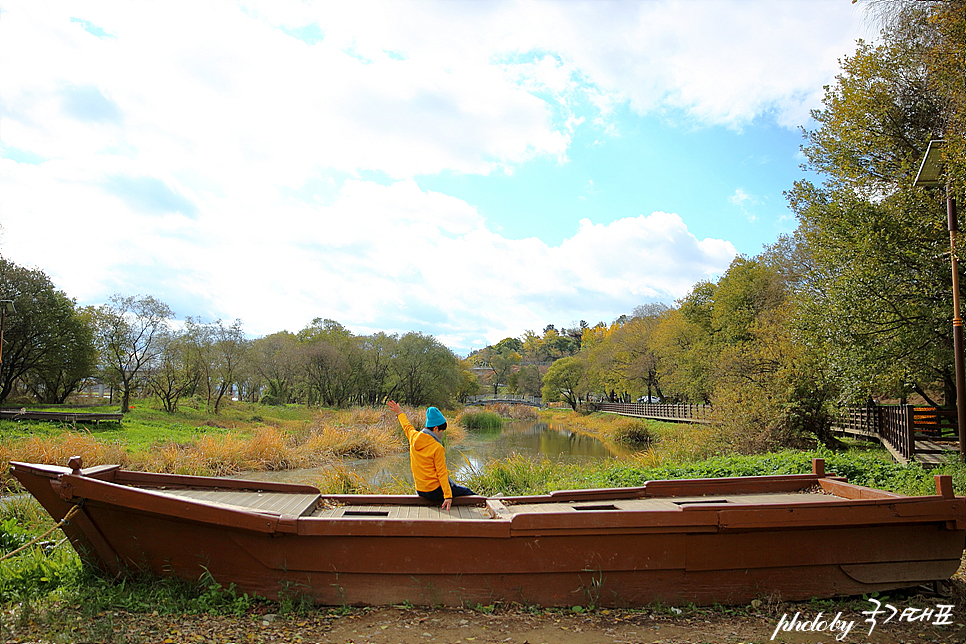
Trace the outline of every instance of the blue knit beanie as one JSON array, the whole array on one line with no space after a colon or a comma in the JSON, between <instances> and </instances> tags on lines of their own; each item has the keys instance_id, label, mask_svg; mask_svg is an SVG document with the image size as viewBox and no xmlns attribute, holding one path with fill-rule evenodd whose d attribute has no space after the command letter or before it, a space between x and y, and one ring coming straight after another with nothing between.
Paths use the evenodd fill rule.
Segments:
<instances>
[{"instance_id":1,"label":"blue knit beanie","mask_svg":"<svg viewBox=\"0 0 966 644\"><path fill-rule=\"evenodd\" d=\"M447 421L440 411L435 407L428 407L426 414L426 419L425 426L428 428L432 428L446 424Z\"/></svg>"}]
</instances>

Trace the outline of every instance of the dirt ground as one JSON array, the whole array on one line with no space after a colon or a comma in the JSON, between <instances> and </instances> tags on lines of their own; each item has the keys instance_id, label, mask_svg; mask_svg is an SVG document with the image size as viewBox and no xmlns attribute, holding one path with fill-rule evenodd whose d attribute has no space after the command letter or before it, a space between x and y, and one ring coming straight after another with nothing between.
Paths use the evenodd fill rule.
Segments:
<instances>
[{"instance_id":1,"label":"dirt ground","mask_svg":"<svg viewBox=\"0 0 966 644\"><path fill-rule=\"evenodd\" d=\"M587 613L495 607L491 613L468 609L396 607L320 611L301 616L282 616L255 611L240 617L197 615L180 616L113 612L86 619L70 609L46 617L19 615L15 609L4 614L0 640L11 643L33 642L194 644L303 643L374 644L481 644L502 643L525 644L751 643L756 642L817 643L847 642L902 643L966 643L966 613L956 606L946 627L894 619L884 625L882 615L871 633L863 611L874 607L868 600L856 600L831 607L827 604L784 604L757 611L753 608L704 610L671 608L639 611L599 610ZM949 596L883 597L883 605L892 602L901 610L913 606L926 608L953 602ZM800 622L818 617L824 629L805 633L776 631L783 614L788 621L798 611ZM838 611L843 611L839 622L855 622L847 637L839 638L841 630L830 630L823 620L833 618Z\"/></svg>"},{"instance_id":2,"label":"dirt ground","mask_svg":"<svg viewBox=\"0 0 966 644\"><path fill-rule=\"evenodd\" d=\"M474 608L432 608L404 606L365 608L319 608L302 615L280 615L269 612L278 604L258 604L243 616L183 615L113 611L90 617L78 606L53 606L42 612L15 605L0 613L0 644L517 644L745 644L773 642L792 644L832 644L839 641L854 644L966 644L966 554L955 577L936 588L900 591L873 599L857 598L799 603L760 602L734 607L650 607L638 610L600 609L544 609L502 605Z\"/></svg>"}]
</instances>

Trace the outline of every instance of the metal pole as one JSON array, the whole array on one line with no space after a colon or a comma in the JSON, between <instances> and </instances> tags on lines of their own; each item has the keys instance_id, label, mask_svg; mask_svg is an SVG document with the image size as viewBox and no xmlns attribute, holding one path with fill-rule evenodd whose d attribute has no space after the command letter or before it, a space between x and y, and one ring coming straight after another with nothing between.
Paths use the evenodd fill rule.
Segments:
<instances>
[{"instance_id":1,"label":"metal pole","mask_svg":"<svg viewBox=\"0 0 966 644\"><path fill-rule=\"evenodd\" d=\"M947 203L947 213L950 238L952 274L953 308L954 309L953 326L954 356L956 379L957 409L957 419L961 460L966 461L966 369L964 369L963 340L963 322L961 317L958 268L958 263L956 253L956 238L958 230L958 221L955 201L948 182L946 187Z\"/></svg>"}]
</instances>

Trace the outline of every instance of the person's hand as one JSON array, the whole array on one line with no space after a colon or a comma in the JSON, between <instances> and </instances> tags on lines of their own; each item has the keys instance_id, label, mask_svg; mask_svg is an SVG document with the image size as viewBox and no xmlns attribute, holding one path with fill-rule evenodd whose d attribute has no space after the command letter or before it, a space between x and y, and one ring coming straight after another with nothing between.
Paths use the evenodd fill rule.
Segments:
<instances>
[{"instance_id":1,"label":"person's hand","mask_svg":"<svg viewBox=\"0 0 966 644\"><path fill-rule=\"evenodd\" d=\"M443 510L450 510L452 505L452 500L451 498L449 499L444 499L444 500L441 507Z\"/></svg>"},{"instance_id":2,"label":"person's hand","mask_svg":"<svg viewBox=\"0 0 966 644\"><path fill-rule=\"evenodd\" d=\"M392 412L398 415L402 413L402 410L399 404L391 400L387 402L387 405Z\"/></svg>"}]
</instances>

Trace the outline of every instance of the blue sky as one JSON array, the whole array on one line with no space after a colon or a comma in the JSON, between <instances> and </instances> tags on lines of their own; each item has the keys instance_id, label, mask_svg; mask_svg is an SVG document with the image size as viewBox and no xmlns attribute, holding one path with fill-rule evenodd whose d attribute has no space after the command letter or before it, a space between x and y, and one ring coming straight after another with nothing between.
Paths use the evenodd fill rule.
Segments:
<instances>
[{"instance_id":1,"label":"blue sky","mask_svg":"<svg viewBox=\"0 0 966 644\"><path fill-rule=\"evenodd\" d=\"M152 295L168 303L180 318L240 320L251 336L301 328L317 317L336 319L356 333L420 331L434 335L460 354L549 323L608 322L646 302L674 302L700 280L720 276L737 253L753 255L796 226L782 195L800 177L800 131L857 39L872 37L861 7L848 0L682 0L567 2L394 1L374 2L41 3L13 0L0 7L0 254L19 263L40 268L81 305L104 303L114 293Z\"/></svg>"}]
</instances>

